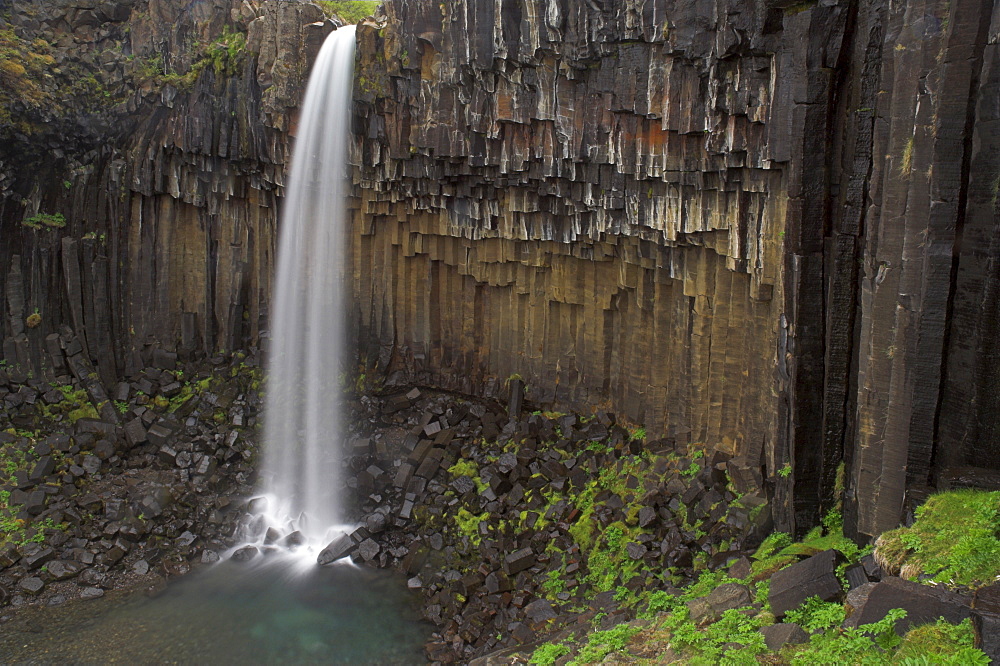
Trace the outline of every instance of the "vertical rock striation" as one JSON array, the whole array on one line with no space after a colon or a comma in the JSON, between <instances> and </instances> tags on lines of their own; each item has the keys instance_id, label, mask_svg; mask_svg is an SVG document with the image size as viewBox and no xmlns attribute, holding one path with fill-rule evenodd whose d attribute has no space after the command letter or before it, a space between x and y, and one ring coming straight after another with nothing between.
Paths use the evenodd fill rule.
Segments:
<instances>
[{"instance_id":1,"label":"vertical rock striation","mask_svg":"<svg viewBox=\"0 0 1000 666\"><path fill-rule=\"evenodd\" d=\"M360 37L359 111L364 119L357 151L360 204L355 254L361 328L381 362L418 380L486 394L502 391L505 376L520 374L536 403L608 406L622 417L682 442L702 442L728 453L759 480L762 466L772 476L800 446L799 482L818 488L824 461L810 458L822 436L823 338L823 269L832 120L845 32L852 14L847 3L787 7L770 3L640 3L490 2L473 0L439 5L405 1L387 4L388 26L378 36L373 28ZM806 521L817 512L819 493L813 494Z\"/></svg>"},{"instance_id":2,"label":"vertical rock striation","mask_svg":"<svg viewBox=\"0 0 1000 666\"><path fill-rule=\"evenodd\" d=\"M259 334L273 269L276 219L299 97L309 63L333 26L316 5L293 2L130 0L100 3L90 11L65 1L41 8L13 2L12 29L27 44L51 54L63 71L41 82L53 99L69 101L49 114L28 118L28 129L9 133L11 148L0 157L4 198L0 199L0 288L6 295L0 308L4 326L4 358L41 378L44 338L62 323L71 324L108 385L120 372L131 373L143 365L140 355L159 345L187 353L237 349L255 341ZM88 92L101 102L88 107L71 95L69 77L90 81ZM25 224L38 214L63 216L62 228ZM42 324L26 330L25 317L38 310Z\"/></svg>"},{"instance_id":3,"label":"vertical rock striation","mask_svg":"<svg viewBox=\"0 0 1000 666\"><path fill-rule=\"evenodd\" d=\"M822 1L550 0L389 0L380 22L360 26L355 111L352 271L356 328L363 364L388 378L500 397L517 374L534 404L610 410L652 434L725 452L740 484L769 489L781 528L803 530L832 504L844 463L848 526L863 538L895 525L911 503L934 486L976 482L978 468L999 466L1000 236L997 223L998 9L985 0ZM41 88L65 103L20 110L0 157L0 312L5 361L42 377L45 337L70 323L105 382L140 365L138 357L158 346L194 354L255 344L265 329L275 227L298 100L310 59L331 27L315 5L299 2L122 0L96 3L58 2L42 10L11 2L14 30L27 41L42 35L59 69Z\"/></svg>"},{"instance_id":4,"label":"vertical rock striation","mask_svg":"<svg viewBox=\"0 0 1000 666\"><path fill-rule=\"evenodd\" d=\"M898 524L908 500L921 500L930 484L943 482L959 465L998 466L996 434L977 425L994 419L987 396L995 369L991 341L997 333L995 307L997 210L987 182L997 171L996 154L981 144L995 123L995 89L990 91L996 30L992 2L956 2L913 2L870 10L858 26L884 35L873 105L857 105L874 109L874 126L865 148L872 156L868 173L867 208L858 238L862 248L855 290L857 347L856 365L843 368L855 372L856 393L849 435L851 522L861 535L875 535Z\"/></svg>"},{"instance_id":5,"label":"vertical rock striation","mask_svg":"<svg viewBox=\"0 0 1000 666\"><path fill-rule=\"evenodd\" d=\"M360 32L358 195L355 280L360 326L370 360L411 379L478 393L502 393L506 376L520 374L538 404L603 405L655 432L727 451L752 479L774 482L778 523L802 529L832 505L840 462L847 462L848 523L863 537L896 525L908 499L975 466L996 466L995 398L997 285L996 152L989 147L995 112L995 10L990 2L819 3L478 1L433 4L400 0L386 4L387 26ZM786 480L775 473L788 461L796 472Z\"/></svg>"}]
</instances>

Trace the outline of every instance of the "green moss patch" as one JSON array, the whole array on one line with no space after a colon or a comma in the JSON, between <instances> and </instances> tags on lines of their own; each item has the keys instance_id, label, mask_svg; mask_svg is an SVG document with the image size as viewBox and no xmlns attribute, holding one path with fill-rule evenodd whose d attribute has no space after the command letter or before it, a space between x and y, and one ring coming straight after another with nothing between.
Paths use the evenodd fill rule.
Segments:
<instances>
[{"instance_id":1,"label":"green moss patch","mask_svg":"<svg viewBox=\"0 0 1000 666\"><path fill-rule=\"evenodd\" d=\"M483 492L487 488L487 484L480 479L478 464L474 461L466 459L460 459L447 470L452 478L465 477L471 478L479 492Z\"/></svg>"},{"instance_id":2,"label":"green moss patch","mask_svg":"<svg viewBox=\"0 0 1000 666\"><path fill-rule=\"evenodd\" d=\"M886 570L912 580L927 575L937 582L953 586L980 586L993 583L1000 577L1000 493L971 490L957 490L933 495L916 512L916 520L913 526L900 528L884 533L876 542L875 557Z\"/></svg>"},{"instance_id":3,"label":"green moss patch","mask_svg":"<svg viewBox=\"0 0 1000 666\"><path fill-rule=\"evenodd\" d=\"M328 16L336 16L340 18L348 24L356 23L373 14L382 1L379 0L318 0L317 4L321 7Z\"/></svg>"}]
</instances>

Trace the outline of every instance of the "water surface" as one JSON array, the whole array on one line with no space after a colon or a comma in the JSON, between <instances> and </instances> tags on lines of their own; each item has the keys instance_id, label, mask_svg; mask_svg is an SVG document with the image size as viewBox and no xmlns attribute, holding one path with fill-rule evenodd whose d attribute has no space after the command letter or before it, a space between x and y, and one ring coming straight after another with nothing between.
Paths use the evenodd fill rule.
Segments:
<instances>
[{"instance_id":1,"label":"water surface","mask_svg":"<svg viewBox=\"0 0 1000 666\"><path fill-rule=\"evenodd\" d=\"M225 562L181 579L153 599L137 593L120 598L70 602L63 606L28 611L0 627L0 662L19 664L424 664L423 645L433 628L419 620L419 601L408 591L402 578L386 572L341 565L297 569L283 560L243 564Z\"/></svg>"}]
</instances>

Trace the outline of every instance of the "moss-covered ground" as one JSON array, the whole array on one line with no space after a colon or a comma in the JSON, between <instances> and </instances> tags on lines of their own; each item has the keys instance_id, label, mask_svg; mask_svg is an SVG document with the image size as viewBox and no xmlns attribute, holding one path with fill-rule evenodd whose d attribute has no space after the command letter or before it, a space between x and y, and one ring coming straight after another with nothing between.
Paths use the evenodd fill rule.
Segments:
<instances>
[{"instance_id":1,"label":"moss-covered ground","mask_svg":"<svg viewBox=\"0 0 1000 666\"><path fill-rule=\"evenodd\" d=\"M775 623L767 599L770 574L804 557L833 547L846 557L840 571L869 552L844 537L838 512L830 512L823 524L796 543L785 533L770 535L753 554L750 574L738 580L721 571L703 571L698 579L680 589L680 594L662 591L646 592L625 600L639 609L636 620L605 630L544 643L533 650L529 662L537 665L600 663L614 652L618 663L651 664L667 663L710 664L783 664L809 666L816 664L939 664L986 665L990 658L974 647L975 635L969 619L955 626L944 620L914 627L901 637L894 631L895 622L907 613L897 608L878 622L854 628L842 627L848 609L842 604L811 598L785 616L785 621L797 623L811 635L807 643L786 646L776 653L767 649L760 628ZM964 491L934 496L917 515L915 526L888 533L878 547L898 548L897 543L906 545L910 564L924 571L948 572L949 580L984 581L1000 564L1000 559L969 554L970 543L980 543L988 557L996 531L995 510L998 493ZM743 583L756 592L752 605L726 611L716 621L698 625L691 617L687 602L705 596L724 583Z\"/></svg>"}]
</instances>

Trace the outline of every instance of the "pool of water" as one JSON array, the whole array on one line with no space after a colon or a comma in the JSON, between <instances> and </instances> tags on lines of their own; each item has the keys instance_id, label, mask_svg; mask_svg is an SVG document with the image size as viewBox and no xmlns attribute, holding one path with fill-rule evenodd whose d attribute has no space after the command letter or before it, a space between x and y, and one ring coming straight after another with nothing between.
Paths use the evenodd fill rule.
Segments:
<instances>
[{"instance_id":1,"label":"pool of water","mask_svg":"<svg viewBox=\"0 0 1000 666\"><path fill-rule=\"evenodd\" d=\"M419 619L419 600L407 590L403 578L384 572L344 565L303 568L281 561L258 561L249 563L224 562L176 581L155 599L139 594L70 603L56 607L28 611L0 628L0 661L5 664L67 664L424 664L423 645L433 628Z\"/></svg>"}]
</instances>

